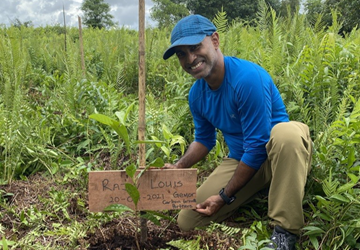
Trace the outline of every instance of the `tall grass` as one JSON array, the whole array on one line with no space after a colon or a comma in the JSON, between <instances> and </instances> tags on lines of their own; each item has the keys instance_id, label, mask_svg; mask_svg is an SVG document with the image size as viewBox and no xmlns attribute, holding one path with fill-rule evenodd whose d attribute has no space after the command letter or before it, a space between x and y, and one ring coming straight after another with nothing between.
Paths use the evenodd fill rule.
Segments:
<instances>
[{"instance_id":1,"label":"tall grass","mask_svg":"<svg viewBox=\"0 0 360 250\"><path fill-rule=\"evenodd\" d=\"M31 135L35 129L51 134L38 143L45 148L50 146L57 151L60 144L63 150L71 152L84 140L91 140L90 134L97 133L88 127L87 115L94 112L99 112L112 116L126 103L137 100L137 32L123 28L108 30L98 30L84 29L83 34L86 69L87 75L83 76L80 64L79 37L77 28L68 28L66 50L65 52L64 33L56 27L27 28L3 27L1 31L1 55L0 59L1 71L1 125L3 133L1 139L2 174L1 179L10 180L9 169L21 168L24 150L21 136ZM315 28L308 25L304 16L298 15L279 19L274 11L263 6L258 14L257 27L253 27L244 22L233 23L221 32L222 49L225 55L237 56L258 63L269 71L281 92L292 119L306 122L310 126L314 139L323 132L337 117L339 105L348 99L347 90L352 89L351 96L356 99L359 95L358 81L359 67L359 32L355 30L343 38L336 33L340 28L334 12L334 25L327 31L321 27L321 20ZM172 116L175 112L187 113L186 97L193 80L181 70L176 58L172 58L167 61L162 60L162 54L169 43L171 27L160 30L156 28L146 30L146 43L147 93L155 98L147 108L149 116L149 133L155 132L152 119L159 119L153 115L159 104L170 115L164 121L177 132L185 134L187 141L191 141L192 134L188 127L191 120L191 116ZM129 130L136 131L136 122L131 122L132 126ZM347 112L351 110L351 103L345 108ZM88 141L88 148L93 142Z\"/></svg>"}]
</instances>

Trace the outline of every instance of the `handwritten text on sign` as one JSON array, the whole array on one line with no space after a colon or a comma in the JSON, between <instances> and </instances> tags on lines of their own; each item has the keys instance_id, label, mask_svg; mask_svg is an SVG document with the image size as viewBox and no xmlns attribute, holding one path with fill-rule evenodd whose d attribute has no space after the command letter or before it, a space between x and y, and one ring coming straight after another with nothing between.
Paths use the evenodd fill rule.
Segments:
<instances>
[{"instance_id":1,"label":"handwritten text on sign","mask_svg":"<svg viewBox=\"0 0 360 250\"><path fill-rule=\"evenodd\" d=\"M140 198L138 204L138 210L159 210L194 209L196 205L196 193L197 169L149 169L143 173L138 182L137 187L140 194ZM130 196L125 189L125 183L132 183L131 177L127 176L126 171L93 171L89 173L89 210L92 212L99 212L111 204L123 204L135 210L135 206Z\"/></svg>"}]
</instances>

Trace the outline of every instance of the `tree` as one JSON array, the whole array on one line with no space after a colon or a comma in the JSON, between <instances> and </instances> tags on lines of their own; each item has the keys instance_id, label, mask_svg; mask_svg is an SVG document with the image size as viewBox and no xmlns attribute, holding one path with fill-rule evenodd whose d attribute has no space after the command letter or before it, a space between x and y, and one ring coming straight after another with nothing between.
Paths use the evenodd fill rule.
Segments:
<instances>
[{"instance_id":1,"label":"tree","mask_svg":"<svg viewBox=\"0 0 360 250\"><path fill-rule=\"evenodd\" d=\"M188 15L189 15L189 10L186 8L185 1L179 0L154 0L152 1L156 4L151 8L151 12L150 15L152 19L158 22L158 27L161 28L171 26L175 24L177 22L182 18Z\"/></svg>"},{"instance_id":2,"label":"tree","mask_svg":"<svg viewBox=\"0 0 360 250\"><path fill-rule=\"evenodd\" d=\"M323 5L322 0L307 0L307 2L303 5L305 6L306 16L310 23L313 24L316 22L318 15L320 15L323 11Z\"/></svg>"},{"instance_id":3,"label":"tree","mask_svg":"<svg viewBox=\"0 0 360 250\"><path fill-rule=\"evenodd\" d=\"M312 23L317 15L323 15L323 19L327 26L332 26L332 17L331 10L337 10L340 15L338 19L341 24L342 22L342 27L340 31L347 33L356 27L359 28L360 24L360 17L358 11L360 8L360 0L327 0L323 1L319 0L307 0L305 4L306 14L308 18Z\"/></svg>"},{"instance_id":4,"label":"tree","mask_svg":"<svg viewBox=\"0 0 360 250\"><path fill-rule=\"evenodd\" d=\"M335 0L337 1L332 0L328 0L324 3L326 4L326 8L327 10L334 9L338 10L340 14L339 21L342 22L342 27L341 31L344 32L351 32L355 27L359 28L360 24L360 18L359 14L360 6L360 0Z\"/></svg>"},{"instance_id":5,"label":"tree","mask_svg":"<svg viewBox=\"0 0 360 250\"><path fill-rule=\"evenodd\" d=\"M233 1L211 0L187 0L187 6L190 11L195 14L200 14L205 16L211 20L215 17L216 13L222 9L227 13L228 21L240 19L250 21L254 20L259 7L259 0L237 0ZM277 11L280 4L280 0L266 0L265 2Z\"/></svg>"},{"instance_id":6,"label":"tree","mask_svg":"<svg viewBox=\"0 0 360 250\"><path fill-rule=\"evenodd\" d=\"M282 0L281 3L279 13L282 16L287 16L288 11L290 11L290 15L291 13L292 15L298 12L300 7L300 0Z\"/></svg>"},{"instance_id":7,"label":"tree","mask_svg":"<svg viewBox=\"0 0 360 250\"><path fill-rule=\"evenodd\" d=\"M18 27L16 28L21 28L22 26L25 27L33 27L33 24L31 20L29 21L22 22L18 19L20 18L15 18L15 19L11 21L11 26Z\"/></svg>"},{"instance_id":8,"label":"tree","mask_svg":"<svg viewBox=\"0 0 360 250\"><path fill-rule=\"evenodd\" d=\"M83 22L87 27L103 29L102 28L110 27L114 25L114 22L112 21L113 15L109 14L110 8L109 4L105 3L104 0L85 0L82 4L81 9L84 13Z\"/></svg>"},{"instance_id":9,"label":"tree","mask_svg":"<svg viewBox=\"0 0 360 250\"><path fill-rule=\"evenodd\" d=\"M236 0L232 1L212 0L152 0L155 4L151 11L151 18L159 22L159 27L167 26L175 23L183 17L189 14L200 14L212 20L219 11L223 10L227 15L228 21L240 19L250 21L254 20L259 7L259 0ZM264 1L277 11L278 11L280 6L280 0L266 0Z\"/></svg>"}]
</instances>

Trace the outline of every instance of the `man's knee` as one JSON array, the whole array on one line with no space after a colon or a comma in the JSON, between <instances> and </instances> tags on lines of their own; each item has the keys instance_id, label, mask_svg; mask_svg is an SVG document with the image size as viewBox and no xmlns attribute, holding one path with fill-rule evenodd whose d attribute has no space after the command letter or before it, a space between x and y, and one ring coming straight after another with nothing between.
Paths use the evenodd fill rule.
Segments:
<instances>
[{"instance_id":1,"label":"man's knee","mask_svg":"<svg viewBox=\"0 0 360 250\"><path fill-rule=\"evenodd\" d=\"M178 217L177 221L179 228L183 231L188 231L193 230L196 226L196 221L197 221L192 213L196 213L194 211L190 210L181 210Z\"/></svg>"},{"instance_id":2,"label":"man's knee","mask_svg":"<svg viewBox=\"0 0 360 250\"><path fill-rule=\"evenodd\" d=\"M298 124L290 122L286 122L284 123L280 123L274 126L271 132L270 141L270 142L273 146L284 147L288 149L297 147L301 146L302 148L303 144L307 149L308 146L306 145L308 142L304 140L305 135L303 130L304 128L303 127L299 127Z\"/></svg>"},{"instance_id":3,"label":"man's knee","mask_svg":"<svg viewBox=\"0 0 360 250\"><path fill-rule=\"evenodd\" d=\"M178 218L177 223L178 221L178 225L181 230L186 232L194 229L195 228L191 225L190 224L190 223L183 220L179 220Z\"/></svg>"}]
</instances>

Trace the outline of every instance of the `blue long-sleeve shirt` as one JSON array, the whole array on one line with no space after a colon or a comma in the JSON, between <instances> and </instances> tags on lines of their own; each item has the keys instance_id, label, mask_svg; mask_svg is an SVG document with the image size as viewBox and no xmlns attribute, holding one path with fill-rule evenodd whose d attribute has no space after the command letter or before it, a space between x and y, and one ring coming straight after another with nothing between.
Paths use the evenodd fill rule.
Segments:
<instances>
[{"instance_id":1,"label":"blue long-sleeve shirt","mask_svg":"<svg viewBox=\"0 0 360 250\"><path fill-rule=\"evenodd\" d=\"M265 146L269 139L271 130L274 125L280 122L288 122L289 118L282 99L279 92L268 73L261 67L251 62L233 57L224 57L225 69L225 75L221 86L216 90L211 90L204 79L197 80L192 87L189 94L189 104L193 117L195 128L195 141L199 142L208 148L209 152L216 143L216 128L222 131L224 138L229 149L229 157L243 162L254 169L259 169L261 165L267 157Z\"/></svg>"}]
</instances>

